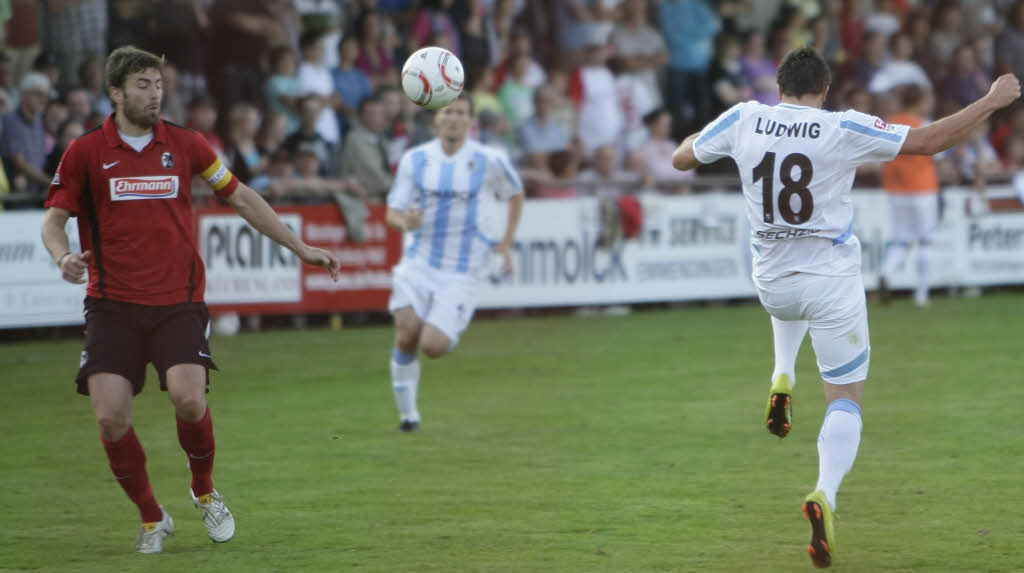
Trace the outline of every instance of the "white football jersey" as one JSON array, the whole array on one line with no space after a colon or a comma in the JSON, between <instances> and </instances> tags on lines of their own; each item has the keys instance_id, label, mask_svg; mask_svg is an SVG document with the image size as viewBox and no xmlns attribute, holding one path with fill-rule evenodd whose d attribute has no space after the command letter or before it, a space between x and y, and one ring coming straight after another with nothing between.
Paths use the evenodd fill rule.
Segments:
<instances>
[{"instance_id":1,"label":"white football jersey","mask_svg":"<svg viewBox=\"0 0 1024 573\"><path fill-rule=\"evenodd\" d=\"M495 229L504 227L493 220L495 199L505 200L523 192L523 183L504 152L472 140L467 140L457 153L450 156L445 153L440 140L435 139L410 149L402 155L387 201L389 207L400 211L422 210L422 226L406 235L402 261L425 266L441 271L470 275L483 264L496 239Z\"/></svg>"},{"instance_id":2,"label":"white football jersey","mask_svg":"<svg viewBox=\"0 0 1024 573\"><path fill-rule=\"evenodd\" d=\"M855 275L860 272L860 243L853 234L853 209L851 190L857 167L862 164L891 161L899 153L910 128L904 125L889 125L879 118L855 111L833 112L785 103L768 106L752 101L735 105L705 127L693 146L697 161L708 163L727 156L734 159L739 168L752 236L754 281L769 280L797 272L833 276Z\"/></svg>"}]
</instances>

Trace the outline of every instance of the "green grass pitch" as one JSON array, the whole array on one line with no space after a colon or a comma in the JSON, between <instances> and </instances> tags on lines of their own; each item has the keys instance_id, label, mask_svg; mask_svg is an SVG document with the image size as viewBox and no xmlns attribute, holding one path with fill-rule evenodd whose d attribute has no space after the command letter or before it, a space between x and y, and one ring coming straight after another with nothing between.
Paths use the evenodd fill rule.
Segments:
<instances>
[{"instance_id":1,"label":"green grass pitch","mask_svg":"<svg viewBox=\"0 0 1024 573\"><path fill-rule=\"evenodd\" d=\"M641 312L625 317L478 320L453 356L423 363L420 404L425 423L418 434L400 434L389 381L390 327L270 332L213 339L218 365L210 395L218 444L215 479L237 518L237 537L226 545L211 544L188 498L186 461L177 444L171 407L150 373L147 389L136 401L134 423L146 449L155 492L178 526L161 556L133 554L138 515L110 474L87 399L74 394L72 381L82 341L8 343L0 346L0 569L81 572L143 571L576 572L783 572L812 570L806 551L809 531L799 505L817 478L816 440L825 406L810 344L805 341L798 366L794 431L782 441L764 431L762 415L773 361L768 315L754 305ZM865 397L863 438L857 464L840 489L835 570L851 572L1024 572L1024 377L1021 372L1024 295L1006 292L977 299L938 299L924 312L902 302L890 307L871 306L872 366Z\"/></svg>"}]
</instances>

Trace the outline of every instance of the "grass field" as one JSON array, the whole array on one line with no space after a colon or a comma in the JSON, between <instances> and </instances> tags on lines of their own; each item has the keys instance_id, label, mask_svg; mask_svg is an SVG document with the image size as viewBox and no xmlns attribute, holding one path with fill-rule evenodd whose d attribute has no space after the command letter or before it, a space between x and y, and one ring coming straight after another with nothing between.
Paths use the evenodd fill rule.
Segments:
<instances>
[{"instance_id":1,"label":"grass field","mask_svg":"<svg viewBox=\"0 0 1024 573\"><path fill-rule=\"evenodd\" d=\"M238 536L226 545L212 545L188 499L188 472L175 435L172 410L153 377L135 405L135 425L147 451L155 493L178 523L161 556L132 554L139 516L110 475L87 400L72 392L81 341L0 344L0 569L85 572L160 571L600 572L663 571L783 572L812 570L805 551L810 532L799 505L817 478L816 438L825 408L809 342L805 341L798 367L794 431L782 442L763 431L762 418L772 361L769 319L758 306L744 306L643 312L624 317L480 320L471 327L455 355L425 364L420 398L425 425L416 435L399 433L388 376L390 328L281 331L214 338L214 355L221 368L210 395L218 439L216 482L237 518ZM1021 371L1024 295L1010 293L975 299L939 299L925 312L904 303L870 308L873 346L860 456L839 494L837 572L1024 571L1024 386Z\"/></svg>"}]
</instances>

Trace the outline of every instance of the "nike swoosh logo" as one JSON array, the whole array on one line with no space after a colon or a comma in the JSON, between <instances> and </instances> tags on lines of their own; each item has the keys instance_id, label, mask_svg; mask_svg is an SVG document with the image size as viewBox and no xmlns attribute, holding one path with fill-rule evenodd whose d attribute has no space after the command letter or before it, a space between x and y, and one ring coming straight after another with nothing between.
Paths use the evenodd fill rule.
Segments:
<instances>
[{"instance_id":1,"label":"nike swoosh logo","mask_svg":"<svg viewBox=\"0 0 1024 573\"><path fill-rule=\"evenodd\" d=\"M208 354L200 351L198 353L200 357L211 358L211 355Z\"/></svg>"},{"instance_id":2,"label":"nike swoosh logo","mask_svg":"<svg viewBox=\"0 0 1024 573\"><path fill-rule=\"evenodd\" d=\"M116 161L114 162L109 164L105 163L102 164L103 170L107 170L121 162L120 161Z\"/></svg>"}]
</instances>

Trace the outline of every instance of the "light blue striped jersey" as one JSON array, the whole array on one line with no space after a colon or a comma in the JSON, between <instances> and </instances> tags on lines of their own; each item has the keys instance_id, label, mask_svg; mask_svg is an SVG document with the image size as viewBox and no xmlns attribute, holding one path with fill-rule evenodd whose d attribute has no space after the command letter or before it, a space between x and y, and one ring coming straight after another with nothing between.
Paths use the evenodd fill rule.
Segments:
<instances>
[{"instance_id":1,"label":"light blue striped jersey","mask_svg":"<svg viewBox=\"0 0 1024 573\"><path fill-rule=\"evenodd\" d=\"M446 155L438 138L410 149L402 156L387 202L389 207L401 211L422 210L422 226L414 232L406 233L403 260L425 265L441 271L470 275L485 261L487 253L493 246L503 225L493 217L495 200L505 200L523 192L522 182L503 151L469 140L453 155Z\"/></svg>"},{"instance_id":2,"label":"light blue striped jersey","mask_svg":"<svg viewBox=\"0 0 1024 573\"><path fill-rule=\"evenodd\" d=\"M853 275L860 272L860 245L853 233L853 207L851 191L857 167L864 164L890 161L899 153L910 128L904 125L889 125L881 119L855 111L835 112L784 103L769 107L754 101L735 105L706 127L694 143L694 155L702 163L710 163L726 156L734 159L739 169L752 235L755 280L768 280L796 272L835 276Z\"/></svg>"}]
</instances>

